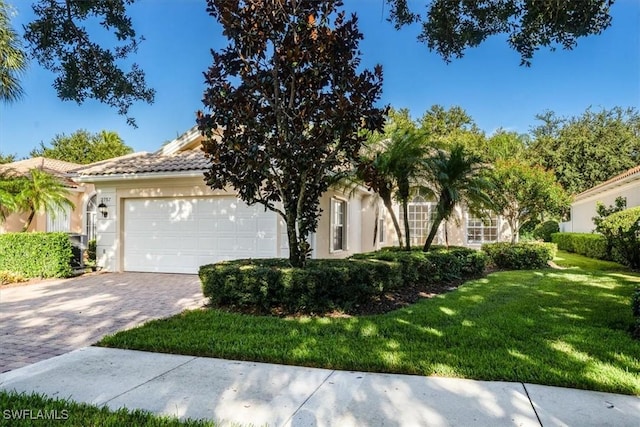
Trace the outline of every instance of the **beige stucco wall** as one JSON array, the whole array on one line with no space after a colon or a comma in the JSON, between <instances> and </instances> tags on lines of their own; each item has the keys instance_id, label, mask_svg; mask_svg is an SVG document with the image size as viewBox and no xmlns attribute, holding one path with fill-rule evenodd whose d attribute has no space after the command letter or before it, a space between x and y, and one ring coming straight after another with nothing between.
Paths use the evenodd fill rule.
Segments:
<instances>
[{"instance_id":1,"label":"beige stucco wall","mask_svg":"<svg viewBox=\"0 0 640 427\"><path fill-rule=\"evenodd\" d=\"M571 220L563 224L563 231L570 232L581 232L588 233L593 231L595 227L593 223L592 218L596 216L596 206L597 202L601 202L607 206L613 205L617 197L625 197L627 201L627 208L640 206L640 176L633 180L625 182L620 185L610 186L597 193L575 201L571 207Z\"/></svg>"},{"instance_id":2,"label":"beige stucco wall","mask_svg":"<svg viewBox=\"0 0 640 427\"><path fill-rule=\"evenodd\" d=\"M86 232L85 227L85 215L84 211L89 197L94 193L95 189L93 184L86 184L75 189L72 189L68 198L74 205L74 208L71 213L70 224L70 232L83 234ZM0 224L0 233L11 232L20 232L28 218L28 214L24 213L16 213L9 215L4 224ZM32 232L32 231L43 232L47 231L47 217L45 213L41 212L35 215L33 220L27 231Z\"/></svg>"}]
</instances>

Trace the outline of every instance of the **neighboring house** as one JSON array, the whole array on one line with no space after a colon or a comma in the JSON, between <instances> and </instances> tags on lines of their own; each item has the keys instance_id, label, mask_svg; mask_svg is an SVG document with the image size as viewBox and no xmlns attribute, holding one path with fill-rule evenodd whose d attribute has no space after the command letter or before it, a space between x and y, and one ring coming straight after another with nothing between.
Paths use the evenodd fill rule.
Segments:
<instances>
[{"instance_id":1,"label":"neighboring house","mask_svg":"<svg viewBox=\"0 0 640 427\"><path fill-rule=\"evenodd\" d=\"M627 208L640 206L640 164L618 175L575 196L574 200L571 206L571 219L561 224L561 231L570 232L579 232L588 233L593 231L595 227L592 218L597 216L596 209L597 202L600 202L607 206L614 205L616 197L621 197L626 198Z\"/></svg>"},{"instance_id":2,"label":"neighboring house","mask_svg":"<svg viewBox=\"0 0 640 427\"><path fill-rule=\"evenodd\" d=\"M69 172L82 166L74 163L40 157L36 157L11 163L0 165L0 172L18 175L25 175L32 169L40 169L58 178L68 190L70 194L68 198L74 205L76 209L57 212L53 215L38 211L27 231L52 232L56 231L83 234L95 239L96 198L93 184L79 184L69 177ZM5 222L0 224L0 233L22 231L29 213L15 213L8 216Z\"/></svg>"},{"instance_id":3,"label":"neighboring house","mask_svg":"<svg viewBox=\"0 0 640 427\"><path fill-rule=\"evenodd\" d=\"M202 137L196 127L192 129L154 153L137 153L92 164L77 170L73 175L74 181L94 185L98 194L97 203L104 213L98 212L97 264L106 271L136 271L178 273L196 273L201 265L227 259L248 258L288 257L288 249L286 227L281 218L261 205L248 206L232 191L213 190L204 183L203 174L210 166L201 148ZM373 235L376 208L373 194L362 188L350 195L340 190L329 190L320 200L321 215L316 232L310 238L313 257L330 258L346 257L354 253L374 250L383 245L378 241L374 246Z\"/></svg>"}]
</instances>

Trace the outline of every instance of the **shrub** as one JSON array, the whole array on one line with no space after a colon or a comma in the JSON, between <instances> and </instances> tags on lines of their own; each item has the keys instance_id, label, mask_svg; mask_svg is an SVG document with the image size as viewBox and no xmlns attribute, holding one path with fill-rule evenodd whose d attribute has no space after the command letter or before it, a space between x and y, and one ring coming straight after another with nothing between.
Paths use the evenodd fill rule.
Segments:
<instances>
[{"instance_id":1,"label":"shrub","mask_svg":"<svg viewBox=\"0 0 640 427\"><path fill-rule=\"evenodd\" d=\"M601 259L609 259L607 245L607 241L605 237L599 234L587 233L573 233L564 232L560 233L553 233L551 237L553 243L557 244L558 249L576 253L592 258Z\"/></svg>"},{"instance_id":2,"label":"shrub","mask_svg":"<svg viewBox=\"0 0 640 427\"><path fill-rule=\"evenodd\" d=\"M96 265L97 243L96 239L93 239L88 241L87 245L86 256L86 263L88 266L95 267Z\"/></svg>"},{"instance_id":3,"label":"shrub","mask_svg":"<svg viewBox=\"0 0 640 427\"><path fill-rule=\"evenodd\" d=\"M72 256L72 248L70 240L66 233L7 233L0 235L0 269L26 277L68 277L72 275L72 269L70 264Z\"/></svg>"},{"instance_id":4,"label":"shrub","mask_svg":"<svg viewBox=\"0 0 640 427\"><path fill-rule=\"evenodd\" d=\"M18 274L7 271L0 271L0 285L4 285L13 283L17 283L26 281L27 279L22 276Z\"/></svg>"},{"instance_id":5,"label":"shrub","mask_svg":"<svg viewBox=\"0 0 640 427\"><path fill-rule=\"evenodd\" d=\"M371 259L390 262L399 263L403 281L407 284L432 283L442 281L457 281L467 277L483 274L486 264L486 256L483 252L463 247L452 247L446 248L438 246L427 252L423 252L421 248L416 248L409 251L400 250L396 248L385 248L378 251L353 255L357 259Z\"/></svg>"},{"instance_id":6,"label":"shrub","mask_svg":"<svg viewBox=\"0 0 640 427\"><path fill-rule=\"evenodd\" d=\"M635 322L633 326L632 334L636 339L640 339L640 288L636 288L632 297L632 312L635 319Z\"/></svg>"},{"instance_id":7,"label":"shrub","mask_svg":"<svg viewBox=\"0 0 640 427\"><path fill-rule=\"evenodd\" d=\"M481 249L486 252L491 262L498 268L511 269L529 269L542 268L547 266L548 261L553 259L557 250L557 246L553 243L514 243L500 242L498 243L484 244Z\"/></svg>"},{"instance_id":8,"label":"shrub","mask_svg":"<svg viewBox=\"0 0 640 427\"><path fill-rule=\"evenodd\" d=\"M541 240L545 242L551 242L551 234L559 232L559 226L558 222L554 221L545 221L536 227L533 232L533 236L537 239Z\"/></svg>"},{"instance_id":9,"label":"shrub","mask_svg":"<svg viewBox=\"0 0 640 427\"><path fill-rule=\"evenodd\" d=\"M615 260L629 266L631 269L640 269L640 206L617 212L612 214L603 219L600 224L603 233L609 240L612 250L612 255Z\"/></svg>"},{"instance_id":10,"label":"shrub","mask_svg":"<svg viewBox=\"0 0 640 427\"><path fill-rule=\"evenodd\" d=\"M371 260L328 259L320 260L309 260L305 268L293 268L285 259L253 260L249 259L223 262L202 266L199 271L204 295L209 298L211 304L217 306L232 306L266 313L278 310L288 313L304 312L313 313L335 310L347 311L388 290L397 288L402 284L398 264Z\"/></svg>"}]
</instances>

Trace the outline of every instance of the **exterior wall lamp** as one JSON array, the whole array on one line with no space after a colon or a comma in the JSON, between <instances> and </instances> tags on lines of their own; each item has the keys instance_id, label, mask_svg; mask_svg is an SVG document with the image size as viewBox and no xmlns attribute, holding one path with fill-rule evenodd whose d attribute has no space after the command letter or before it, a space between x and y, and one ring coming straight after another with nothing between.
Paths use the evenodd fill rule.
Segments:
<instances>
[{"instance_id":1,"label":"exterior wall lamp","mask_svg":"<svg viewBox=\"0 0 640 427\"><path fill-rule=\"evenodd\" d=\"M98 211L102 214L103 218L107 218L108 216L108 209L106 205L102 202L98 205Z\"/></svg>"}]
</instances>

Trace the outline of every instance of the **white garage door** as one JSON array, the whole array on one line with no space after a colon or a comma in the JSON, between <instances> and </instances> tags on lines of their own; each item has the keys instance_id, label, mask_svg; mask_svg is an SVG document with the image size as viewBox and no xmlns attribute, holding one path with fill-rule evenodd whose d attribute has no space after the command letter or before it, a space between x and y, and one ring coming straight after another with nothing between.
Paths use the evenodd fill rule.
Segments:
<instances>
[{"instance_id":1,"label":"white garage door","mask_svg":"<svg viewBox=\"0 0 640 427\"><path fill-rule=\"evenodd\" d=\"M221 196L206 198L150 199L127 199L124 204L124 271L183 273L197 273L201 265L223 260L246 258L262 258L275 257L277 253L277 222L275 214L258 205L250 207L235 197Z\"/></svg>"}]
</instances>

